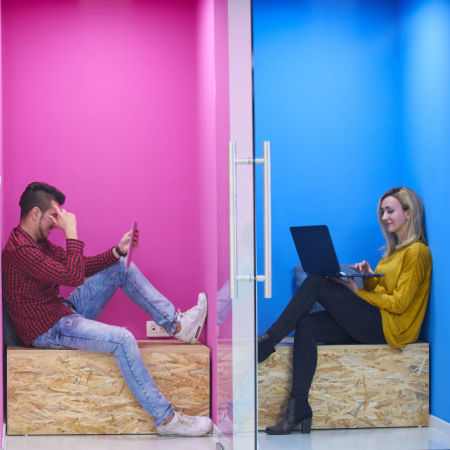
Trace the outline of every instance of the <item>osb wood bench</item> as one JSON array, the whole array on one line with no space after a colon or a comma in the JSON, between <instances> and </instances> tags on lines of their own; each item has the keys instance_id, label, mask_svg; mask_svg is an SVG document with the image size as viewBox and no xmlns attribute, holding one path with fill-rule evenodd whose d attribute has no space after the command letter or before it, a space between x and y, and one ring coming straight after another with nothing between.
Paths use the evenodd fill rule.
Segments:
<instances>
[{"instance_id":1,"label":"osb wood bench","mask_svg":"<svg viewBox=\"0 0 450 450\"><path fill-rule=\"evenodd\" d=\"M73 350L52 350L17 347L7 347L7 435L92 434L147 434L156 432L152 419L133 397L121 375L112 355ZM139 346L145 363L162 394L180 411L187 414L210 416L210 356L208 347L199 344L189 345L170 340L139 341Z\"/></svg>"},{"instance_id":2,"label":"osb wood bench","mask_svg":"<svg viewBox=\"0 0 450 450\"><path fill-rule=\"evenodd\" d=\"M318 362L317 369L310 392L310 402L313 412L312 429L428 426L429 416L429 346L426 342L407 345L404 349L395 349L385 345L319 345L318 350ZM287 339L277 346L276 352L258 366L258 417L260 430L277 423L283 414L290 392L292 376L292 339Z\"/></svg>"}]
</instances>

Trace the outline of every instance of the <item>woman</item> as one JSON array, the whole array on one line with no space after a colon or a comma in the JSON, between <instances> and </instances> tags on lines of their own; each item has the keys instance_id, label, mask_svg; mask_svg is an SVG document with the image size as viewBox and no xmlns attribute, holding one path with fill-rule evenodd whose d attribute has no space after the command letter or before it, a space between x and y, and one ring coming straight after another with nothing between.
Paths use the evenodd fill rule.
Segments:
<instances>
[{"instance_id":1,"label":"woman","mask_svg":"<svg viewBox=\"0 0 450 450\"><path fill-rule=\"evenodd\" d=\"M389 190L381 197L378 208L378 217L386 241L385 254L374 271L385 276L364 279L362 290L351 277L347 281L315 275L308 277L300 287L278 319L258 340L258 362L264 361L275 350L274 346L295 329L292 391L285 415L277 425L266 429L268 434L290 434L299 423L303 433L311 431L312 411L308 402L308 395L317 364L317 342L328 344L362 343L369 344L388 344L393 347L400 348L417 340L425 314L429 295L431 274L431 255L425 239L423 220L423 207L420 199L414 191L405 187L397 187ZM366 260L349 267L360 273L373 273L371 266ZM309 313L316 299L324 307L325 311L313 314Z\"/></svg>"}]
</instances>

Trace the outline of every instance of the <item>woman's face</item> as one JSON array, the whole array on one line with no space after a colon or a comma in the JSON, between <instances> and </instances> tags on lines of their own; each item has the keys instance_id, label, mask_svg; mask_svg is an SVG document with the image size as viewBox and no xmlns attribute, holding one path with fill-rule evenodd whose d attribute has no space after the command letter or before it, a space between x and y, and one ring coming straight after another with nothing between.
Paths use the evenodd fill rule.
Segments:
<instances>
[{"instance_id":1,"label":"woman's face","mask_svg":"<svg viewBox=\"0 0 450 450\"><path fill-rule=\"evenodd\" d=\"M384 198L381 204L381 209L382 221L386 230L390 233L395 233L400 242L406 239L408 230L408 220L410 216L410 210L404 211L400 202L395 196L389 196Z\"/></svg>"}]
</instances>

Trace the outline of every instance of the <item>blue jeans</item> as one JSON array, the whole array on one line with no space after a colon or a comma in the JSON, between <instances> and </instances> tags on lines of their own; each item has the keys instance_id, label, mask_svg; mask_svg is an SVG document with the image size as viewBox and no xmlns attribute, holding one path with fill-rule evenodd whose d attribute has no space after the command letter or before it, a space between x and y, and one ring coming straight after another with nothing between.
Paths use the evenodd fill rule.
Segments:
<instances>
[{"instance_id":1,"label":"blue jeans","mask_svg":"<svg viewBox=\"0 0 450 450\"><path fill-rule=\"evenodd\" d=\"M159 391L147 369L143 361L135 338L127 329L102 323L96 320L119 286L129 298L146 312L171 335L174 334L178 321L178 314L171 302L155 289L133 263L127 269L122 258L116 264L86 279L84 284L76 288L65 303L74 310L73 314L64 317L45 333L34 340L32 345L39 348L70 349L77 349L95 352L114 354L118 366L130 390L141 405L154 419L154 424L157 426L164 422L173 412L172 406Z\"/></svg>"}]
</instances>

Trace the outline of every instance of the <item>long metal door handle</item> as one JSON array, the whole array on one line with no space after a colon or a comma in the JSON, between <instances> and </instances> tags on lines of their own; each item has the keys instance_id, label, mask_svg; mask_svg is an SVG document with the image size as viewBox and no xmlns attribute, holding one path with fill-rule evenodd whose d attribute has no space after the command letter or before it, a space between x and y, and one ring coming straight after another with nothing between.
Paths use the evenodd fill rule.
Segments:
<instances>
[{"instance_id":1,"label":"long metal door handle","mask_svg":"<svg viewBox=\"0 0 450 450\"><path fill-rule=\"evenodd\" d=\"M263 144L264 172L264 278L264 298L272 298L272 243L271 220L271 176L270 153L270 142L266 140Z\"/></svg>"},{"instance_id":2,"label":"long metal door handle","mask_svg":"<svg viewBox=\"0 0 450 450\"><path fill-rule=\"evenodd\" d=\"M229 231L230 237L229 241L230 247L230 298L237 298L237 268L236 264L237 260L237 220L236 216L237 210L236 185L236 142L229 142Z\"/></svg>"},{"instance_id":3,"label":"long metal door handle","mask_svg":"<svg viewBox=\"0 0 450 450\"><path fill-rule=\"evenodd\" d=\"M266 140L263 144L263 158L257 159L250 158L242 159L236 159L236 142L229 142L229 218L230 240L230 298L237 298L238 294L238 281L248 281L246 282L260 281L264 281L264 298L272 298L272 250L271 227L271 178L270 155L270 142ZM260 164L264 164L264 275L238 275L237 266L237 203L236 180L236 168L237 164L248 164L246 165Z\"/></svg>"}]
</instances>

